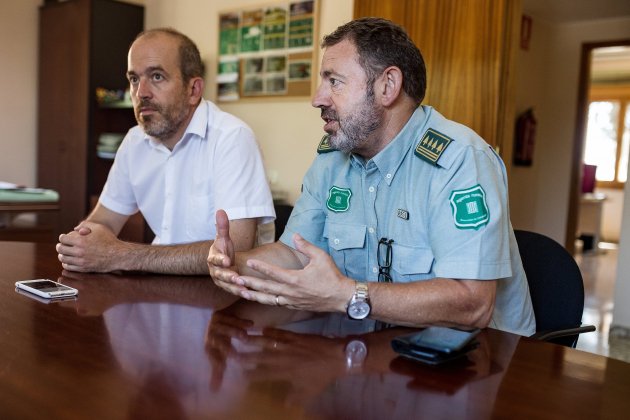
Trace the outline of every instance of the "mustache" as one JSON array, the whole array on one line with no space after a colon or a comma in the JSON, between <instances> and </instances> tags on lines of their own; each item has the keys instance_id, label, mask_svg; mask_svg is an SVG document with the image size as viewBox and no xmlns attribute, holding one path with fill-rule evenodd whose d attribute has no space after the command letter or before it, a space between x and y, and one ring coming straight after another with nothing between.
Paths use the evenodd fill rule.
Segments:
<instances>
[{"instance_id":1,"label":"mustache","mask_svg":"<svg viewBox=\"0 0 630 420\"><path fill-rule=\"evenodd\" d=\"M331 120L338 120L338 117L337 112L329 108L322 108L321 111L321 117L322 119Z\"/></svg>"},{"instance_id":2,"label":"mustache","mask_svg":"<svg viewBox=\"0 0 630 420\"><path fill-rule=\"evenodd\" d=\"M158 104L151 102L153 101L146 99L142 99L138 104L136 108L138 111L142 108L148 108L159 111L161 110L160 106Z\"/></svg>"}]
</instances>

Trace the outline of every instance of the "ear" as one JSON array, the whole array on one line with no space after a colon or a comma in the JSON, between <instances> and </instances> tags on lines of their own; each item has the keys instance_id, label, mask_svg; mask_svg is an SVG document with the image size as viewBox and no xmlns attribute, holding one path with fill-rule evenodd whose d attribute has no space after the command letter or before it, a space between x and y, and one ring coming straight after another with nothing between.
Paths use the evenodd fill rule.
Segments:
<instances>
[{"instance_id":1,"label":"ear","mask_svg":"<svg viewBox=\"0 0 630 420\"><path fill-rule=\"evenodd\" d=\"M204 80L199 77L193 77L189 82L189 91L190 93L189 100L191 103L196 105L201 99L203 95L204 85Z\"/></svg>"},{"instance_id":2,"label":"ear","mask_svg":"<svg viewBox=\"0 0 630 420\"><path fill-rule=\"evenodd\" d=\"M395 66L390 66L384 70L379 80L379 87L381 95L381 102L383 106L389 106L396 101L403 90L402 89L403 76L401 70Z\"/></svg>"}]
</instances>

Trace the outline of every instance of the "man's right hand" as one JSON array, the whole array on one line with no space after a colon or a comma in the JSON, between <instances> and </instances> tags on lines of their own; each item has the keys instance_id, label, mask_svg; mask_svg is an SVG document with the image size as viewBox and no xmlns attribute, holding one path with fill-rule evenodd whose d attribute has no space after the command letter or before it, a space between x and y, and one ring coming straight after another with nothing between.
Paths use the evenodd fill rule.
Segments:
<instances>
[{"instance_id":1,"label":"man's right hand","mask_svg":"<svg viewBox=\"0 0 630 420\"><path fill-rule=\"evenodd\" d=\"M232 277L240 275L236 267L234 245L229 233L230 223L227 214L223 209L216 212L216 226L217 236L209 251L207 261L209 273L216 285L229 292L238 295L244 288L240 287L229 281Z\"/></svg>"},{"instance_id":2,"label":"man's right hand","mask_svg":"<svg viewBox=\"0 0 630 420\"><path fill-rule=\"evenodd\" d=\"M125 253L124 242L118 240L112 231L102 224L85 221L78 226L73 231L59 236L59 243L55 246L63 268L70 271L89 272L109 272L124 268L117 266L125 259L120 257Z\"/></svg>"}]
</instances>

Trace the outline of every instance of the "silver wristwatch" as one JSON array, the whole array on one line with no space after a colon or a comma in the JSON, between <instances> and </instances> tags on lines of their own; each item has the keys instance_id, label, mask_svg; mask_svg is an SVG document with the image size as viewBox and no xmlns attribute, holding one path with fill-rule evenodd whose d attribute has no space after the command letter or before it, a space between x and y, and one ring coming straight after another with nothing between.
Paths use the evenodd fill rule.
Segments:
<instances>
[{"instance_id":1,"label":"silver wristwatch","mask_svg":"<svg viewBox=\"0 0 630 420\"><path fill-rule=\"evenodd\" d=\"M368 287L367 283L357 281L355 284L355 292L349 302L347 306L347 315L352 319L360 320L365 318L369 315L371 311L371 307L368 292Z\"/></svg>"}]
</instances>

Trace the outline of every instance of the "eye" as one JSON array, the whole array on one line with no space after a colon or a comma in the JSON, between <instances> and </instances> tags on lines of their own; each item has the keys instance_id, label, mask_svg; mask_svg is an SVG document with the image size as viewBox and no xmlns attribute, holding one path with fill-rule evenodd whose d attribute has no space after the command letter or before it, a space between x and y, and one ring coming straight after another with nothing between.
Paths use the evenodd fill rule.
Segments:
<instances>
[{"instance_id":1,"label":"eye","mask_svg":"<svg viewBox=\"0 0 630 420\"><path fill-rule=\"evenodd\" d=\"M129 75L131 76L128 76L129 83L133 85L137 84L139 79L138 78L138 77L134 75Z\"/></svg>"},{"instance_id":2,"label":"eye","mask_svg":"<svg viewBox=\"0 0 630 420\"><path fill-rule=\"evenodd\" d=\"M334 87L339 85L340 81L338 79L334 78L330 78L329 81L330 85Z\"/></svg>"},{"instance_id":3,"label":"eye","mask_svg":"<svg viewBox=\"0 0 630 420\"><path fill-rule=\"evenodd\" d=\"M156 73L152 74L152 80L156 81L160 81L164 79L164 76L160 73Z\"/></svg>"}]
</instances>

